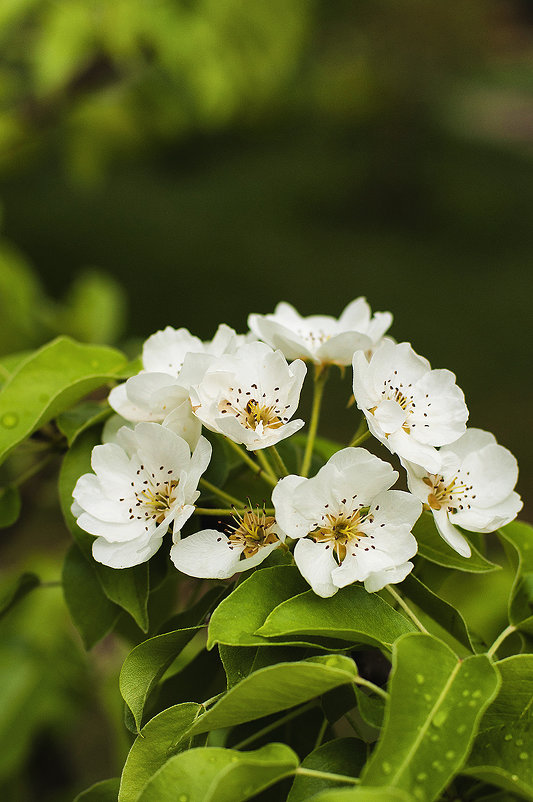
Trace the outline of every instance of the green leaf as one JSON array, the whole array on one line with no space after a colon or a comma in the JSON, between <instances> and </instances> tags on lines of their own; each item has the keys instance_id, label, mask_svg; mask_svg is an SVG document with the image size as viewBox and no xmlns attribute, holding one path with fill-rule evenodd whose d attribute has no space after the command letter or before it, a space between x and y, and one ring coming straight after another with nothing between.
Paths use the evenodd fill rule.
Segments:
<instances>
[{"instance_id":1,"label":"green leaf","mask_svg":"<svg viewBox=\"0 0 533 802\"><path fill-rule=\"evenodd\" d=\"M20 575L0 601L0 621L16 603L41 584L39 577L32 573L24 573Z\"/></svg>"},{"instance_id":2,"label":"green leaf","mask_svg":"<svg viewBox=\"0 0 533 802\"><path fill-rule=\"evenodd\" d=\"M297 755L286 745L273 743L254 751L243 752L213 747L203 747L190 750L170 758L147 785L139 798L139 802L176 802L180 799L187 802L244 802L288 775L292 774L299 761Z\"/></svg>"},{"instance_id":3,"label":"green leaf","mask_svg":"<svg viewBox=\"0 0 533 802\"><path fill-rule=\"evenodd\" d=\"M9 485L0 489L0 528L6 528L13 525L17 521L20 514L21 504L20 494L16 486Z\"/></svg>"},{"instance_id":4,"label":"green leaf","mask_svg":"<svg viewBox=\"0 0 533 802\"><path fill-rule=\"evenodd\" d=\"M323 744L308 755L301 764L302 768L354 777L358 777L367 757L367 748L365 743L355 738L339 738ZM315 794L326 789L338 787L333 780L297 774L287 798L287 802L304 802L309 799Z\"/></svg>"},{"instance_id":5,"label":"green leaf","mask_svg":"<svg viewBox=\"0 0 533 802\"><path fill-rule=\"evenodd\" d=\"M435 526L432 514L424 511L413 528L413 533L418 543L418 554L430 561L442 566L456 569L465 572L479 573L500 570L500 566L486 560L470 542L472 553L470 558L464 558L456 552L443 540Z\"/></svg>"},{"instance_id":6,"label":"green leaf","mask_svg":"<svg viewBox=\"0 0 533 802\"><path fill-rule=\"evenodd\" d=\"M533 654L520 654L501 660L496 664L502 680L498 695L486 712L481 723L482 732L478 736L464 773L507 790L512 791L527 799L533 800L533 735L531 731L533 720Z\"/></svg>"},{"instance_id":7,"label":"green leaf","mask_svg":"<svg viewBox=\"0 0 533 802\"><path fill-rule=\"evenodd\" d=\"M18 353L6 355L0 358L0 390L7 381L8 381L19 366L23 362L32 354L32 351L23 351Z\"/></svg>"},{"instance_id":8,"label":"green leaf","mask_svg":"<svg viewBox=\"0 0 533 802\"><path fill-rule=\"evenodd\" d=\"M389 687L390 695L386 710L383 734L361 777L364 784L371 786L391 786L406 791L422 802L435 800L464 762L477 728L480 717L497 692L499 684L499 675L487 655L471 656L461 661L444 642L425 634L413 633L401 638L393 648L393 665Z\"/></svg>"},{"instance_id":9,"label":"green leaf","mask_svg":"<svg viewBox=\"0 0 533 802\"><path fill-rule=\"evenodd\" d=\"M189 702L182 704L176 705L163 711L148 722L142 729L132 746L125 763L121 779L118 802L136 802L140 793L148 781L169 758L169 756L180 751L180 743L201 711L203 706ZM188 744L184 743L182 748Z\"/></svg>"},{"instance_id":10,"label":"green leaf","mask_svg":"<svg viewBox=\"0 0 533 802\"><path fill-rule=\"evenodd\" d=\"M267 618L264 624L257 631L260 636L271 637L303 635L332 637L356 643L366 643L390 648L393 642L402 635L415 629L413 624L378 596L368 592L360 585L352 585L342 589L331 598L322 598L309 590L278 605Z\"/></svg>"},{"instance_id":11,"label":"green leaf","mask_svg":"<svg viewBox=\"0 0 533 802\"><path fill-rule=\"evenodd\" d=\"M120 782L119 777L98 782L86 790L77 795L73 802L116 802Z\"/></svg>"},{"instance_id":12,"label":"green leaf","mask_svg":"<svg viewBox=\"0 0 533 802\"><path fill-rule=\"evenodd\" d=\"M483 732L477 737L466 768L460 772L514 793L527 800L533 800L533 733L531 717L527 716L521 719L506 723Z\"/></svg>"},{"instance_id":13,"label":"green leaf","mask_svg":"<svg viewBox=\"0 0 533 802\"><path fill-rule=\"evenodd\" d=\"M485 713L481 723L481 729L488 729L503 723L515 721L521 717L533 714L533 654L520 654L498 661L496 665L501 677L501 685L497 696Z\"/></svg>"},{"instance_id":14,"label":"green leaf","mask_svg":"<svg viewBox=\"0 0 533 802\"><path fill-rule=\"evenodd\" d=\"M287 662L296 661L302 658L302 653L300 647L282 646L264 646L252 647L230 646L219 644L219 652L226 676L228 689L235 685L255 670L280 662Z\"/></svg>"},{"instance_id":15,"label":"green leaf","mask_svg":"<svg viewBox=\"0 0 533 802\"><path fill-rule=\"evenodd\" d=\"M500 537L514 549L516 556L516 573L509 600L509 621L523 631L533 635L533 527L521 521L514 521L498 531Z\"/></svg>"},{"instance_id":16,"label":"green leaf","mask_svg":"<svg viewBox=\"0 0 533 802\"><path fill-rule=\"evenodd\" d=\"M96 562L92 556L92 544L95 538L79 528L71 511L72 495L76 482L81 475L91 471L91 455L93 447L99 443L98 434L90 430L80 435L75 441L63 459L59 477L59 492L61 508L67 525L82 553L96 573L103 590L108 599L128 612L145 633L148 629L148 612L147 608L149 589L148 563L124 569L114 569Z\"/></svg>"},{"instance_id":17,"label":"green leaf","mask_svg":"<svg viewBox=\"0 0 533 802\"><path fill-rule=\"evenodd\" d=\"M112 410L108 405L107 401L103 402L89 400L82 402L73 408L65 411L58 416L56 420L57 425L62 434L66 437L68 445L71 446L77 437L85 430L105 421L112 414Z\"/></svg>"},{"instance_id":18,"label":"green leaf","mask_svg":"<svg viewBox=\"0 0 533 802\"><path fill-rule=\"evenodd\" d=\"M395 788L389 787L383 787L378 789L359 786L352 790L348 789L334 790L322 792L312 797L312 802L414 802L413 798L405 792Z\"/></svg>"},{"instance_id":19,"label":"green leaf","mask_svg":"<svg viewBox=\"0 0 533 802\"><path fill-rule=\"evenodd\" d=\"M358 673L353 660L341 655L330 655L311 658L297 662L281 663L261 669L251 674L231 689L204 714L197 721L191 730L191 734L197 734L254 720L298 705L322 694L331 689L340 685L353 682Z\"/></svg>"},{"instance_id":20,"label":"green leaf","mask_svg":"<svg viewBox=\"0 0 533 802\"><path fill-rule=\"evenodd\" d=\"M168 633L161 634L142 642L129 653L121 669L119 681L120 691L123 698L133 714L138 731L140 730L142 717L146 701L151 691L173 661L196 633L202 628L195 626Z\"/></svg>"},{"instance_id":21,"label":"green leaf","mask_svg":"<svg viewBox=\"0 0 533 802\"><path fill-rule=\"evenodd\" d=\"M83 397L115 376L117 372L126 362L124 355L118 351L102 346L83 345L64 337L60 337L37 351L21 364L4 386L0 394L0 461L4 459L14 447L42 425L70 407Z\"/></svg>"},{"instance_id":22,"label":"green leaf","mask_svg":"<svg viewBox=\"0 0 533 802\"><path fill-rule=\"evenodd\" d=\"M90 648L112 630L120 613L120 609L107 598L98 579L95 569L85 558L76 544L73 544L67 553L63 566L62 577L63 590L66 604L76 627L80 633L86 649Z\"/></svg>"},{"instance_id":23,"label":"green leaf","mask_svg":"<svg viewBox=\"0 0 533 802\"><path fill-rule=\"evenodd\" d=\"M422 610L440 625L460 643L472 652L477 651L474 647L466 622L459 611L432 591L417 578L413 574L409 574L401 584L401 591Z\"/></svg>"},{"instance_id":24,"label":"green leaf","mask_svg":"<svg viewBox=\"0 0 533 802\"><path fill-rule=\"evenodd\" d=\"M301 592L307 586L296 566L277 566L256 571L246 579L223 601L219 605L212 615L209 627L207 649L211 648L217 643L232 645L250 646L268 644L267 638L253 634L264 622L270 612L281 602Z\"/></svg>"}]
</instances>

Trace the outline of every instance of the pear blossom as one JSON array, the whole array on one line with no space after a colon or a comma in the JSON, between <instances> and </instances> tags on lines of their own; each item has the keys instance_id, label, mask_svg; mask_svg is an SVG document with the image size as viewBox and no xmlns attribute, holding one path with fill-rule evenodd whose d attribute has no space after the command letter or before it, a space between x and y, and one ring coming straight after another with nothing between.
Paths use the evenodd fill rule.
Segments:
<instances>
[{"instance_id":1,"label":"pear blossom","mask_svg":"<svg viewBox=\"0 0 533 802\"><path fill-rule=\"evenodd\" d=\"M409 343L396 344L388 341L382 344L368 361L361 352L355 353L353 359L353 391L358 408L364 413L370 432L392 452L431 471L439 471L441 458L435 447L449 444L456 440L465 432L468 412L463 393L455 382L455 374L445 369L432 370L429 362L414 351Z\"/></svg>"},{"instance_id":2,"label":"pear blossom","mask_svg":"<svg viewBox=\"0 0 533 802\"><path fill-rule=\"evenodd\" d=\"M211 458L211 444L201 436L192 456L187 442L171 430L152 422L137 423L134 429L123 427L116 436L115 441L96 446L92 453L91 464L94 472L79 477L73 493L74 501L72 509L80 528L97 537L92 546L94 559L113 568L130 567L149 560L158 549L167 530L172 526L175 536L194 511L194 504L199 495L197 485Z\"/></svg>"},{"instance_id":3,"label":"pear blossom","mask_svg":"<svg viewBox=\"0 0 533 802\"><path fill-rule=\"evenodd\" d=\"M364 582L365 588L371 592L379 590L387 584L401 582L414 567L410 559L417 552L417 542L410 531L422 510L422 503L409 493L389 489L399 476L392 466L364 449L349 447L336 452L314 477L309 479L294 475L287 476L279 481L272 494L278 524L287 536L298 539L294 552L295 561L300 571L315 593L323 597L333 596L340 588L357 581Z\"/></svg>"},{"instance_id":4,"label":"pear blossom","mask_svg":"<svg viewBox=\"0 0 533 802\"><path fill-rule=\"evenodd\" d=\"M113 409L126 420L135 422L144 421L158 422L172 429L194 447L201 433L201 423L193 416L189 396L189 384L200 380L207 365L221 354L234 351L245 335L238 335L228 326L221 323L212 341L203 342L184 328L174 329L169 326L148 338L144 344L142 356L143 371L111 390L109 402ZM184 363L188 355L194 355L194 359L188 361L184 370Z\"/></svg>"},{"instance_id":5,"label":"pear blossom","mask_svg":"<svg viewBox=\"0 0 533 802\"><path fill-rule=\"evenodd\" d=\"M348 304L338 319L331 316L317 315L302 317L291 304L282 302L277 305L273 314L250 314L248 321L249 327L257 337L275 348L279 348L288 359L299 358L313 362L318 365L331 363L339 365L350 365L355 350L370 351L374 349L392 323L392 315L388 312L377 312L373 316L365 298L359 297Z\"/></svg>"},{"instance_id":6,"label":"pear blossom","mask_svg":"<svg viewBox=\"0 0 533 802\"><path fill-rule=\"evenodd\" d=\"M195 416L210 430L224 435L236 443L245 445L248 450L256 450L271 446L299 430L305 423L301 420L290 420L298 405L301 389L306 372L306 366L300 359L288 364L280 350L274 352L266 343L254 342L241 346L235 353L221 356L208 366L200 383L191 388L191 399Z\"/></svg>"},{"instance_id":7,"label":"pear blossom","mask_svg":"<svg viewBox=\"0 0 533 802\"><path fill-rule=\"evenodd\" d=\"M516 458L505 448L497 443L495 437L491 433L471 427L454 443L444 446L440 450L442 464L438 473L429 473L419 466L405 461L410 490L433 512L436 527L445 541L462 556L470 558L471 552L469 544L458 528L481 533L489 533L513 520L523 506L520 497L514 490L518 475Z\"/></svg>"},{"instance_id":8,"label":"pear blossom","mask_svg":"<svg viewBox=\"0 0 533 802\"><path fill-rule=\"evenodd\" d=\"M235 525L230 526L226 532L210 529L202 530L183 539L175 539L170 556L175 566L184 573L190 576L202 578L223 579L229 578L236 573L253 568L265 560L269 554L284 542L285 536L281 531L274 517L265 515L264 511L248 509L242 515L234 513Z\"/></svg>"}]
</instances>

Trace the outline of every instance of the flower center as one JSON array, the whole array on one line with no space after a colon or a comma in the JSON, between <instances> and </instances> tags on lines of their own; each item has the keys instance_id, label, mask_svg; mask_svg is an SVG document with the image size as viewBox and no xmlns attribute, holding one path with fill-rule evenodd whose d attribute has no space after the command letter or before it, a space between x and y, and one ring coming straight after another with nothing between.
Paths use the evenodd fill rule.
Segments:
<instances>
[{"instance_id":1,"label":"flower center","mask_svg":"<svg viewBox=\"0 0 533 802\"><path fill-rule=\"evenodd\" d=\"M265 515L265 512L258 509L255 513L251 510L246 510L243 516L236 512L233 517L237 525L229 527L230 535L229 533L228 538L230 545L244 545L245 547L241 554L241 558L251 557L257 553L261 547L274 543L279 540L276 534L271 530L276 522L274 517Z\"/></svg>"},{"instance_id":2,"label":"flower center","mask_svg":"<svg viewBox=\"0 0 533 802\"><path fill-rule=\"evenodd\" d=\"M372 521L373 517L368 515L368 507L350 512L342 512L336 515L328 513L323 516L321 524L314 531L310 532L310 537L317 542L327 542L332 545L336 559L340 563L344 560L350 543L357 545L360 539L367 537L366 533L360 529L362 523L367 520Z\"/></svg>"},{"instance_id":3,"label":"flower center","mask_svg":"<svg viewBox=\"0 0 533 802\"><path fill-rule=\"evenodd\" d=\"M180 481L169 477L166 481L158 481L153 473L150 478L142 478L145 465L141 465L137 472L139 485L134 486L135 504L129 509L130 520L136 518L147 522L150 518L158 524L162 523L176 502L176 489ZM172 470L168 470L168 474L172 474ZM143 476L150 476L145 472Z\"/></svg>"},{"instance_id":4,"label":"flower center","mask_svg":"<svg viewBox=\"0 0 533 802\"><path fill-rule=\"evenodd\" d=\"M252 384L250 390L245 392L240 388L235 392L233 388L229 388L235 395L232 400L226 399L219 404L219 411L223 414L233 414L242 426L253 431L262 432L267 429L277 429L283 426L289 419L287 413L291 405L282 406L279 397L267 400L267 393L260 393L257 384ZM281 389L275 386L273 395Z\"/></svg>"},{"instance_id":5,"label":"flower center","mask_svg":"<svg viewBox=\"0 0 533 802\"><path fill-rule=\"evenodd\" d=\"M468 486L460 481L457 475L449 481L438 475L431 475L423 478L423 482L431 489L428 495L427 505L432 509L437 511L445 507L452 513L456 513L459 509L463 509L463 505L459 504L466 496L466 492L472 489L472 486Z\"/></svg>"}]
</instances>

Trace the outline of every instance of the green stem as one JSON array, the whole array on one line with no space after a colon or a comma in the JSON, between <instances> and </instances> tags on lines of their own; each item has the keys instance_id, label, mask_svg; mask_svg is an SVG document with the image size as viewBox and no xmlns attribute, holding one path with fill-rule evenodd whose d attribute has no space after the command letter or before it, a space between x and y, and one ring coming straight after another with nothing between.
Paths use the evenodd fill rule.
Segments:
<instances>
[{"instance_id":1,"label":"green stem","mask_svg":"<svg viewBox=\"0 0 533 802\"><path fill-rule=\"evenodd\" d=\"M277 483L278 478L275 473L272 467L264 450L259 448L255 453L257 458L266 474L267 474Z\"/></svg>"},{"instance_id":2,"label":"green stem","mask_svg":"<svg viewBox=\"0 0 533 802\"><path fill-rule=\"evenodd\" d=\"M325 716L324 718L318 734L315 744L314 749L316 750L322 743L328 724L328 720Z\"/></svg>"},{"instance_id":3,"label":"green stem","mask_svg":"<svg viewBox=\"0 0 533 802\"><path fill-rule=\"evenodd\" d=\"M310 469L312 459L314 444L318 427L322 400L324 388L329 374L329 366L315 366L314 383L313 398L311 416L307 441L300 473L301 477L307 477Z\"/></svg>"},{"instance_id":4,"label":"green stem","mask_svg":"<svg viewBox=\"0 0 533 802\"><path fill-rule=\"evenodd\" d=\"M264 469L253 460L248 455L240 446L228 438L226 438L226 442L246 465L251 469L253 473L262 478L269 484L273 486L278 483L276 479L265 473Z\"/></svg>"},{"instance_id":5,"label":"green stem","mask_svg":"<svg viewBox=\"0 0 533 802\"><path fill-rule=\"evenodd\" d=\"M359 676L354 680L354 684L366 687L374 693L375 693L382 697L383 699L388 700L389 696L388 692L376 685L370 681Z\"/></svg>"},{"instance_id":6,"label":"green stem","mask_svg":"<svg viewBox=\"0 0 533 802\"><path fill-rule=\"evenodd\" d=\"M420 631L426 634L429 634L428 630L423 625L418 618L398 592L393 589L390 585L386 585L385 588L393 597L396 601L402 608Z\"/></svg>"},{"instance_id":7,"label":"green stem","mask_svg":"<svg viewBox=\"0 0 533 802\"><path fill-rule=\"evenodd\" d=\"M245 507L245 503L241 500L231 495L226 492L221 490L206 479L200 478L199 484L203 489L207 490L217 496L221 499L225 501L238 507Z\"/></svg>"},{"instance_id":8,"label":"green stem","mask_svg":"<svg viewBox=\"0 0 533 802\"><path fill-rule=\"evenodd\" d=\"M510 625L504 629L496 639L486 654L491 657L495 654L500 646L506 638L518 629L514 625Z\"/></svg>"},{"instance_id":9,"label":"green stem","mask_svg":"<svg viewBox=\"0 0 533 802\"><path fill-rule=\"evenodd\" d=\"M279 475L283 477L289 475L289 472L277 448L274 445L269 448L269 450L273 458L274 463Z\"/></svg>"},{"instance_id":10,"label":"green stem","mask_svg":"<svg viewBox=\"0 0 533 802\"><path fill-rule=\"evenodd\" d=\"M15 487L20 487L24 483L42 470L53 458L58 452L50 452L40 461L32 465L27 471L23 473L12 482L10 484Z\"/></svg>"},{"instance_id":11,"label":"green stem","mask_svg":"<svg viewBox=\"0 0 533 802\"><path fill-rule=\"evenodd\" d=\"M300 775L346 783L357 785L361 782L359 778L350 777L350 776L315 770L304 768L300 766L295 770L295 774Z\"/></svg>"},{"instance_id":12,"label":"green stem","mask_svg":"<svg viewBox=\"0 0 533 802\"><path fill-rule=\"evenodd\" d=\"M220 699L226 692L224 691L220 693L219 693L202 703L202 707L205 709L206 708Z\"/></svg>"},{"instance_id":13,"label":"green stem","mask_svg":"<svg viewBox=\"0 0 533 802\"><path fill-rule=\"evenodd\" d=\"M252 508L248 507L216 508L207 508L195 507L195 514L210 516L224 516L243 515ZM260 512L264 512L267 516L274 516L275 512L274 508L264 508L260 507Z\"/></svg>"},{"instance_id":14,"label":"green stem","mask_svg":"<svg viewBox=\"0 0 533 802\"><path fill-rule=\"evenodd\" d=\"M240 749L259 739L264 735L276 729L291 720L303 714L317 705L317 700L313 700L296 709L291 711L285 715L254 733L247 738L232 747L234 749Z\"/></svg>"},{"instance_id":15,"label":"green stem","mask_svg":"<svg viewBox=\"0 0 533 802\"><path fill-rule=\"evenodd\" d=\"M366 417L363 415L358 427L352 439L349 444L349 447L355 447L366 441L371 435L367 424Z\"/></svg>"}]
</instances>

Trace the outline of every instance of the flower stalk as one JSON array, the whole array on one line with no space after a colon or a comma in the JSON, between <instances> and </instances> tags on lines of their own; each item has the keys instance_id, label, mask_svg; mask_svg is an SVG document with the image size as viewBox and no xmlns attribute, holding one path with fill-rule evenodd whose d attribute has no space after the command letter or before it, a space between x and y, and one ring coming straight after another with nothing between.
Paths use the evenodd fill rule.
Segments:
<instances>
[{"instance_id":1,"label":"flower stalk","mask_svg":"<svg viewBox=\"0 0 533 802\"><path fill-rule=\"evenodd\" d=\"M324 389L329 373L329 365L323 366L315 366L313 393L313 398L311 416L309 427L309 432L300 473L301 476L307 477L310 469L312 458L313 450L317 432L319 420Z\"/></svg>"}]
</instances>

